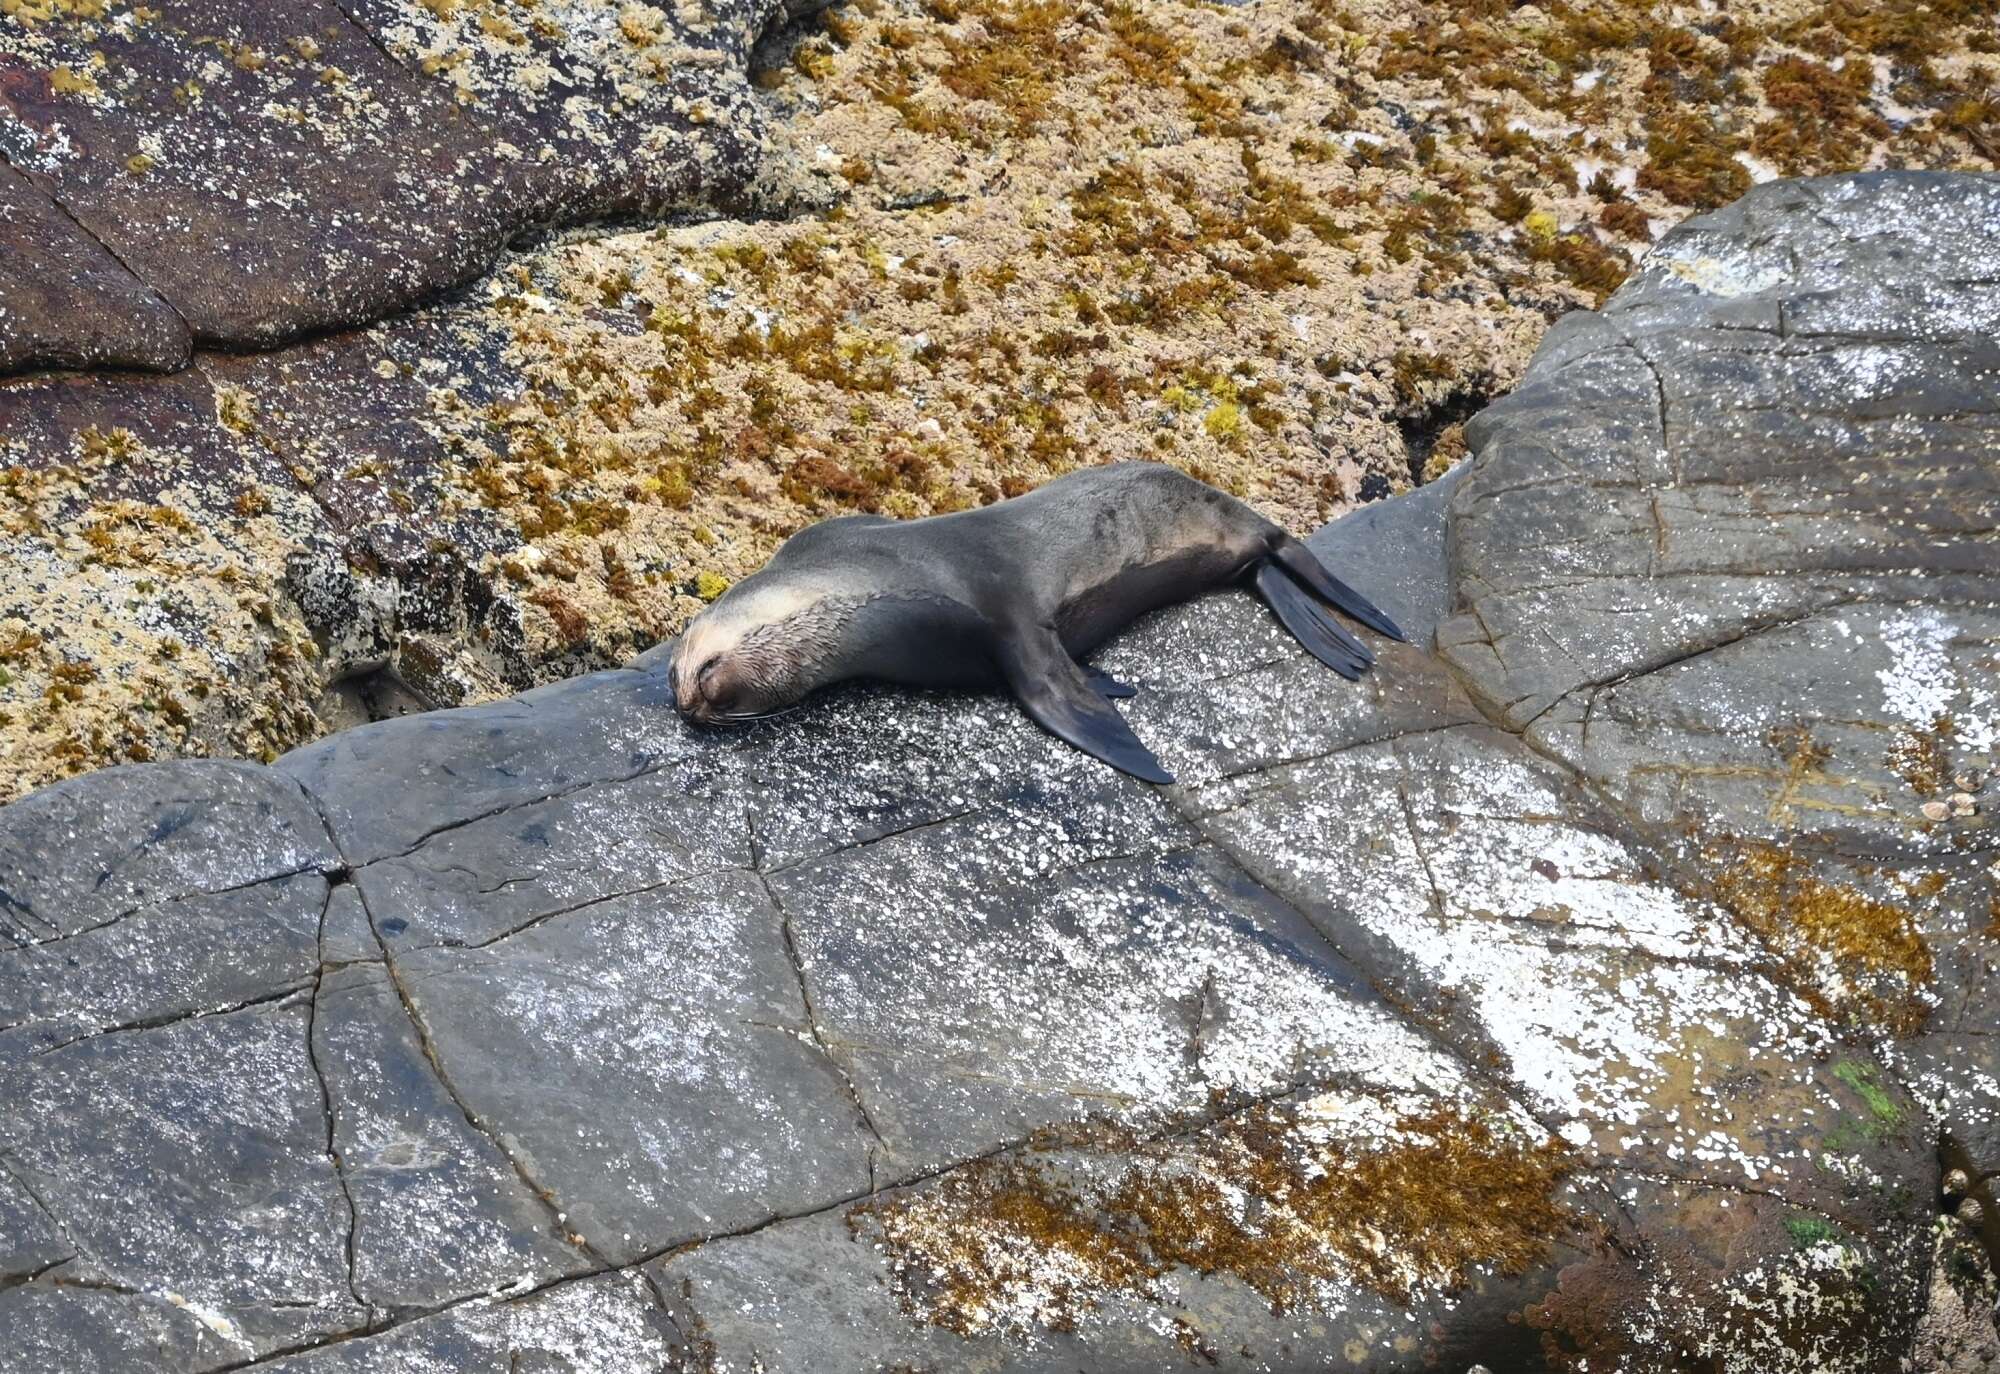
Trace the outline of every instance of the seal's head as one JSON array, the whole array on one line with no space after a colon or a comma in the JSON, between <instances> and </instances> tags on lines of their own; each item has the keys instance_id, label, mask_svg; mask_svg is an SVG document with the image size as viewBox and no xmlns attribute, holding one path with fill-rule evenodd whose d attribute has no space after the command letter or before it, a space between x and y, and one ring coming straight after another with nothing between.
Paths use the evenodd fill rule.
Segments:
<instances>
[{"instance_id":1,"label":"seal's head","mask_svg":"<svg viewBox=\"0 0 2000 1374\"><path fill-rule=\"evenodd\" d=\"M677 709L687 720L702 724L749 720L785 711L822 683L821 667L844 618L826 598L798 580L778 577L767 571L739 582L702 613L684 631L669 670Z\"/></svg>"}]
</instances>

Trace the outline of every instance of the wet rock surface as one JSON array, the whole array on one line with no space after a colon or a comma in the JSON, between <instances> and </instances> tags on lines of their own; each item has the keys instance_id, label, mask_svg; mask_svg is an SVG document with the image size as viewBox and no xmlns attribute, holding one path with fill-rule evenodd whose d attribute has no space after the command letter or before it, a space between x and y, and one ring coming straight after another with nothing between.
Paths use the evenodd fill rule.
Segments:
<instances>
[{"instance_id":1,"label":"wet rock surface","mask_svg":"<svg viewBox=\"0 0 2000 1374\"><path fill-rule=\"evenodd\" d=\"M1231 592L1151 617L1099 659L1140 691L1127 714L1181 782L1151 790L1043 737L1006 702L855 688L748 732L693 733L673 714L658 655L494 704L375 723L257 766L169 763L105 770L0 810L0 1326L0 1369L735 1370L1584 1369L1873 1370L1976 1359L1992 1342L1993 1001L1993 480L1978 322L2000 192L1989 180L1874 177L1772 187L1670 236L1634 285L1552 335L1523 390L1473 425L1476 458L1457 475L1325 529L1315 545L1416 633L1357 685L1321 671L1246 597Z\"/></svg>"}]
</instances>

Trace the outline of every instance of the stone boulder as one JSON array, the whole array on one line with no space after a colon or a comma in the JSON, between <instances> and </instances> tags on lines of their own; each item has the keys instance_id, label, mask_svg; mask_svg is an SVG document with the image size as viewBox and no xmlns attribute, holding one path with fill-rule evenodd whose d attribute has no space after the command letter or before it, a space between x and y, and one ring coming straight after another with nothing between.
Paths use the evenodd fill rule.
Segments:
<instances>
[{"instance_id":1,"label":"stone boulder","mask_svg":"<svg viewBox=\"0 0 2000 1374\"><path fill-rule=\"evenodd\" d=\"M1314 546L1414 632L1357 685L1319 669L1243 594L1225 593L1149 618L1099 659L1140 691L1127 714L1181 781L1154 790L1056 744L1003 701L854 687L744 732L693 732L674 715L658 655L492 704L365 725L260 766L181 762L106 769L0 810L0 1360L28 1369L1067 1370L1888 1370L1990 1350L1995 1108L1988 987L1995 959L1990 605L1996 507L1977 316L2000 246L1994 181L1884 176L1772 187L1670 235L1632 286L1551 336L1523 389L1472 426L1475 459L1451 478L1329 526Z\"/></svg>"},{"instance_id":2,"label":"stone boulder","mask_svg":"<svg viewBox=\"0 0 2000 1374\"><path fill-rule=\"evenodd\" d=\"M757 167L759 123L746 80L750 44L786 7L777 0L670 6L593 3L465 5L404 0L300 0L277 7L240 0L163 0L159 5L14 5L0 16L0 159L0 243L9 247L0 287L0 367L109 364L171 370L187 362L191 341L237 349L372 321L476 274L516 235L548 223L713 203L739 193Z\"/></svg>"}]
</instances>

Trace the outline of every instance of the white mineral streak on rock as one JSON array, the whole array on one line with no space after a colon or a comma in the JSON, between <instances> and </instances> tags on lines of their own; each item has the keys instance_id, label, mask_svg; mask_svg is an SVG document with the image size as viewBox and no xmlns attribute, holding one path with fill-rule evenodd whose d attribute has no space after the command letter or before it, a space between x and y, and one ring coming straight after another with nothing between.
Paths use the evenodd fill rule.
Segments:
<instances>
[{"instance_id":1,"label":"white mineral streak on rock","mask_svg":"<svg viewBox=\"0 0 2000 1374\"><path fill-rule=\"evenodd\" d=\"M1758 1053L1804 1063L1817 1045L1806 1008L1759 978L1722 971L1751 957L1749 945L1716 913L1644 878L1638 861L1616 840L1560 819L1566 806L1534 769L1497 753L1446 777L1417 763L1410 778L1389 748L1370 746L1298 770L1298 787L1229 813L1227 826L1246 852L1280 869L1279 888L1347 912L1365 928L1388 939L1439 989L1469 1012L1510 1062L1510 1078L1545 1118L1564 1122L1566 1140L1657 1121L1688 1061L1757 1028ZM1714 1165L1731 1174L1754 1179L1774 1166L1732 1138L1689 1119L1657 1141L1666 1158ZM1396 792L1409 785L1418 828L1414 844Z\"/></svg>"},{"instance_id":2,"label":"white mineral streak on rock","mask_svg":"<svg viewBox=\"0 0 2000 1374\"><path fill-rule=\"evenodd\" d=\"M170 1305L188 1312L215 1334L244 1350L254 1352L254 1347L244 1336L235 1322L215 1307L186 1297L177 1291L165 1290L160 1296Z\"/></svg>"},{"instance_id":3,"label":"white mineral streak on rock","mask_svg":"<svg viewBox=\"0 0 2000 1374\"><path fill-rule=\"evenodd\" d=\"M1655 254L1648 264L1656 263L1705 294L1726 297L1758 294L1782 284L1789 275L1774 263L1753 260L1720 244L1691 238L1687 242L1665 254ZM1715 248L1714 254L1694 251L1703 246Z\"/></svg>"},{"instance_id":4,"label":"white mineral streak on rock","mask_svg":"<svg viewBox=\"0 0 2000 1374\"><path fill-rule=\"evenodd\" d=\"M1893 716L1921 728L1930 729L1939 717L1950 713L1958 682L1947 651L1955 633L1953 625L1934 609L1922 608L1897 612L1884 619L1881 629L1882 643L1891 655L1891 666L1876 673L1883 690L1884 710Z\"/></svg>"}]
</instances>

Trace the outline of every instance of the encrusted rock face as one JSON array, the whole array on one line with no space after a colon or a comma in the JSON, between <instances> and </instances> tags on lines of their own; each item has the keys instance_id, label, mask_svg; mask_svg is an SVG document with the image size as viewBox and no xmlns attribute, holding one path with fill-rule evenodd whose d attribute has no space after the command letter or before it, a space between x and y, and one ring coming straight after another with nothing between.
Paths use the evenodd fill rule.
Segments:
<instances>
[{"instance_id":1,"label":"encrusted rock face","mask_svg":"<svg viewBox=\"0 0 2000 1374\"><path fill-rule=\"evenodd\" d=\"M360 720L486 700L621 661L667 636L806 522L856 508L909 517L991 501L1105 457L1154 457L1224 486L1296 532L1436 475L1465 452L1462 420L1516 382L1550 320L1605 298L1667 225L1767 178L1881 165L1986 168L2000 140L1988 8L1977 0L1740 0L1723 16L1597 0L1514 6L1487 0L1262 0L1255 5L995 0L862 0L752 44L776 0L326 0L278 6L241 0L3 0L0 25L0 365L162 368L166 379L18 377L0 396L0 798L112 763L199 755L266 758Z\"/></svg>"},{"instance_id":2,"label":"encrusted rock face","mask_svg":"<svg viewBox=\"0 0 2000 1374\"><path fill-rule=\"evenodd\" d=\"M157 292L181 323L178 345L92 339L89 320L109 313L110 298L92 297L79 330L16 346L17 362L107 361L171 367L186 358L187 339L230 347L263 345L304 332L369 322L479 271L514 233L549 220L682 205L744 183L754 169L757 138L745 73L748 43L780 9L778 4L480 4L313 0L276 6L221 0L170 0L158 5L23 1L0 16L8 47L0 142L16 190L100 244L138 281L120 282L106 265L102 292ZM65 235L30 244L16 271L39 280L60 275Z\"/></svg>"},{"instance_id":3,"label":"encrusted rock face","mask_svg":"<svg viewBox=\"0 0 2000 1374\"><path fill-rule=\"evenodd\" d=\"M1157 615L1109 648L1103 666L1141 688L1127 714L1182 782L1151 790L1043 737L1005 702L855 688L743 733L694 733L674 714L658 655L493 704L366 725L261 766L181 763L112 769L41 791L0 813L0 1317L25 1368L403 1370L519 1364L556 1370L1235 1369L1890 1370L1919 1355L1939 1369L1990 1348L1993 1071L1990 632L1994 494L1971 372L1994 238L1993 182L1879 176L1775 187L1670 237L1639 283L1553 337L1520 394L1477 423L1466 470L1323 530L1315 546L1416 634L1357 685L1321 671L1246 597L1229 593ZM1903 743L1926 706L1954 723Z\"/></svg>"}]
</instances>

